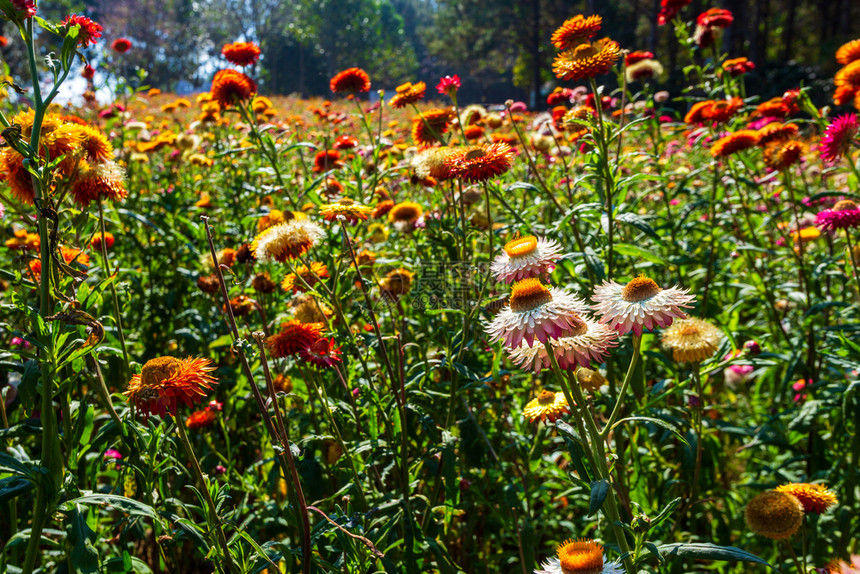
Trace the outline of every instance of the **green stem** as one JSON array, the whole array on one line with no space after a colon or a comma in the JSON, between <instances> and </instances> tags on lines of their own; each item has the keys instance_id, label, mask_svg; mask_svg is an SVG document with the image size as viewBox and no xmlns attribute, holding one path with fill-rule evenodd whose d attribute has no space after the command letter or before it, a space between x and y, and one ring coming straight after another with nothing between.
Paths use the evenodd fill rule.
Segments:
<instances>
[{"instance_id":1,"label":"green stem","mask_svg":"<svg viewBox=\"0 0 860 574\"><path fill-rule=\"evenodd\" d=\"M606 424L600 434L601 438L606 439L617 419L620 415L623 405L626 392L632 380L633 374L641 353L641 336L633 335L633 354L614 407L612 412Z\"/></svg>"},{"instance_id":2,"label":"green stem","mask_svg":"<svg viewBox=\"0 0 860 574\"><path fill-rule=\"evenodd\" d=\"M551 345L546 343L547 352L554 372L572 409L577 409L578 413L573 414L574 419L581 418L584 422L590 437L591 456L593 460L593 468L599 478L607 481L610 485L610 491L606 498L603 509L611 523L612 529L621 552L625 569L628 574L636 574L632 558L632 553L623 530L614 491L610 472L606 460L606 454L600 432L598 430L592 414L588 406L577 381L570 375L565 379L559 366Z\"/></svg>"},{"instance_id":3,"label":"green stem","mask_svg":"<svg viewBox=\"0 0 860 574\"><path fill-rule=\"evenodd\" d=\"M111 280L110 286L117 328L118 337L120 342L125 364L125 368L122 374L123 379L127 378L128 371L130 367L130 362L125 339L120 306L115 285L115 281ZM110 265L105 237L106 231L102 199L100 196L97 201L101 235L100 248L103 261L103 268L106 276L110 277L114 276Z\"/></svg>"},{"instance_id":4,"label":"green stem","mask_svg":"<svg viewBox=\"0 0 860 574\"><path fill-rule=\"evenodd\" d=\"M233 558L228 546L226 537L223 530L220 517L218 515L216 506L209 491L208 482L204 476L185 429L185 423L177 413L174 417L180 439L185 449L193 470L201 492L203 495L208 508L211 523L215 529L217 542L221 548L223 555L223 559L226 563L228 571L238 573L239 571L233 560Z\"/></svg>"},{"instance_id":5,"label":"green stem","mask_svg":"<svg viewBox=\"0 0 860 574\"><path fill-rule=\"evenodd\" d=\"M845 228L845 232L847 247L847 257L851 266L857 294L858 302L860 302L860 273L858 273L858 267L854 257L854 249L849 228Z\"/></svg>"}]
</instances>

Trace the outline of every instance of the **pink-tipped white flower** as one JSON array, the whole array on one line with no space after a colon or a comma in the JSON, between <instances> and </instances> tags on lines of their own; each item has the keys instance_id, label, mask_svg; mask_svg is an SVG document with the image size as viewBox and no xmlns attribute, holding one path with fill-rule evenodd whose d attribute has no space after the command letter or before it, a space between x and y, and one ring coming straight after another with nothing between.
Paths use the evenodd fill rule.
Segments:
<instances>
[{"instance_id":1,"label":"pink-tipped white flower","mask_svg":"<svg viewBox=\"0 0 860 574\"><path fill-rule=\"evenodd\" d=\"M561 249L557 241L531 236L526 236L514 239L505 244L503 251L492 263L491 270L498 281L509 283L532 277L537 277L546 273L551 273L555 268L555 262L561 258Z\"/></svg>"},{"instance_id":2,"label":"pink-tipped white flower","mask_svg":"<svg viewBox=\"0 0 860 574\"><path fill-rule=\"evenodd\" d=\"M566 370L574 370L578 367L589 367L592 362L603 363L611 348L617 346L617 333L611 328L585 315L581 315L582 326L567 333L561 338L549 340L560 368ZM551 363L546 347L521 345L510 352L510 359L522 368L538 373L544 368L551 368Z\"/></svg>"},{"instance_id":3,"label":"pink-tipped white flower","mask_svg":"<svg viewBox=\"0 0 860 574\"><path fill-rule=\"evenodd\" d=\"M676 287L662 289L651 279L641 275L623 286L613 281L609 281L595 288L592 300L596 303L590 308L601 316L600 322L608 324L617 331L620 336L632 331L638 336L645 330L652 330L656 327L669 327L675 318L686 318L682 308L689 308L694 298L687 290Z\"/></svg>"},{"instance_id":4,"label":"pink-tipped white flower","mask_svg":"<svg viewBox=\"0 0 860 574\"><path fill-rule=\"evenodd\" d=\"M584 327L584 321L578 316L587 310L586 303L564 289L544 286L537 278L529 278L514 284L509 303L485 328L492 342L503 340L509 349L515 349L525 341L531 347L537 339L542 344L553 338L558 338L571 331L575 331Z\"/></svg>"}]
</instances>

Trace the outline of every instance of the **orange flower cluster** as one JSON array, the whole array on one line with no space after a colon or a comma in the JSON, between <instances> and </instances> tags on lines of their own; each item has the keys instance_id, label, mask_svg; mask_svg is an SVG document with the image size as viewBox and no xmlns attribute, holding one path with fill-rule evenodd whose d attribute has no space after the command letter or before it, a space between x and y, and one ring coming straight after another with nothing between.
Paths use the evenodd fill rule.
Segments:
<instances>
[{"instance_id":1,"label":"orange flower cluster","mask_svg":"<svg viewBox=\"0 0 860 574\"><path fill-rule=\"evenodd\" d=\"M714 122L719 123L724 123L736 115L743 107L743 101L739 98L733 98L726 100L708 100L695 103L686 115L684 121L689 124L702 124Z\"/></svg>"},{"instance_id":2,"label":"orange flower cluster","mask_svg":"<svg viewBox=\"0 0 860 574\"><path fill-rule=\"evenodd\" d=\"M835 105L845 105L853 100L854 107L860 110L860 39L846 43L836 51L837 62L844 65L836 74L834 79L836 87L833 98Z\"/></svg>"}]
</instances>

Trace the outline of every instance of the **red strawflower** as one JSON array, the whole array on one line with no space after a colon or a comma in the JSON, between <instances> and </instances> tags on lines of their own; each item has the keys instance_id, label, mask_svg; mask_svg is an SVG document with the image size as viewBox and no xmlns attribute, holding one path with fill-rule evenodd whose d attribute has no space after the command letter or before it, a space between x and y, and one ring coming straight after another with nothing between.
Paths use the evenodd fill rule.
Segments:
<instances>
[{"instance_id":1,"label":"red strawflower","mask_svg":"<svg viewBox=\"0 0 860 574\"><path fill-rule=\"evenodd\" d=\"M569 88L556 87L553 92L548 95L547 100L547 105L554 107L561 104L570 103L570 99L574 92Z\"/></svg>"},{"instance_id":2,"label":"red strawflower","mask_svg":"<svg viewBox=\"0 0 860 574\"><path fill-rule=\"evenodd\" d=\"M728 10L717 8L711 8L698 16L697 21L697 25L706 28L725 28L733 23L733 14Z\"/></svg>"},{"instance_id":3,"label":"red strawflower","mask_svg":"<svg viewBox=\"0 0 860 574\"><path fill-rule=\"evenodd\" d=\"M358 141L355 137L347 135L342 135L337 138L334 145L335 149L342 150L355 148L358 144Z\"/></svg>"},{"instance_id":4,"label":"red strawflower","mask_svg":"<svg viewBox=\"0 0 860 574\"><path fill-rule=\"evenodd\" d=\"M330 81L330 88L332 92L339 93L368 93L371 87L371 82L368 74L362 68L354 67L345 70L335 75Z\"/></svg>"},{"instance_id":5,"label":"red strawflower","mask_svg":"<svg viewBox=\"0 0 860 574\"><path fill-rule=\"evenodd\" d=\"M649 59L653 60L655 57L653 53L649 51L638 51L638 50L629 53L625 58L625 65L628 66L644 60Z\"/></svg>"},{"instance_id":6,"label":"red strawflower","mask_svg":"<svg viewBox=\"0 0 860 574\"><path fill-rule=\"evenodd\" d=\"M678 13L680 9L690 4L691 0L661 0L661 9L658 15L657 21L658 25L664 25L673 19Z\"/></svg>"},{"instance_id":7,"label":"red strawflower","mask_svg":"<svg viewBox=\"0 0 860 574\"><path fill-rule=\"evenodd\" d=\"M9 41L7 37L3 36L0 36L0 48L4 48L8 45Z\"/></svg>"},{"instance_id":8,"label":"red strawflower","mask_svg":"<svg viewBox=\"0 0 860 574\"><path fill-rule=\"evenodd\" d=\"M132 43L129 39L125 38L116 38L112 43L111 47L115 52L120 53L126 53L132 47Z\"/></svg>"},{"instance_id":9,"label":"red strawflower","mask_svg":"<svg viewBox=\"0 0 860 574\"><path fill-rule=\"evenodd\" d=\"M34 0L12 0L12 4L15 9L19 12L22 17L26 19L31 18L36 15L37 10Z\"/></svg>"},{"instance_id":10,"label":"red strawflower","mask_svg":"<svg viewBox=\"0 0 860 574\"><path fill-rule=\"evenodd\" d=\"M102 26L87 17L71 14L60 24L68 29L76 25L80 27L77 38L78 47L85 48L90 44L95 44L97 39L101 37Z\"/></svg>"},{"instance_id":11,"label":"red strawflower","mask_svg":"<svg viewBox=\"0 0 860 574\"><path fill-rule=\"evenodd\" d=\"M94 76L95 71L93 67L88 64L82 69L81 74L85 79L92 79Z\"/></svg>"},{"instance_id":12,"label":"red strawflower","mask_svg":"<svg viewBox=\"0 0 860 574\"><path fill-rule=\"evenodd\" d=\"M194 430L205 428L211 426L217 419L217 413L214 411L207 408L202 410L196 411L187 418L185 422L187 428Z\"/></svg>"},{"instance_id":13,"label":"red strawflower","mask_svg":"<svg viewBox=\"0 0 860 574\"><path fill-rule=\"evenodd\" d=\"M291 320L281 325L281 331L267 338L265 343L267 348L273 357L280 358L296 354L309 347L322 337L323 323L303 323L297 320Z\"/></svg>"},{"instance_id":14,"label":"red strawflower","mask_svg":"<svg viewBox=\"0 0 860 574\"><path fill-rule=\"evenodd\" d=\"M319 368L330 368L337 362L341 362L341 353L340 348L335 346L333 338L325 338L323 337L303 349L299 350L298 355L302 360L311 362L315 366Z\"/></svg>"},{"instance_id":15,"label":"red strawflower","mask_svg":"<svg viewBox=\"0 0 860 574\"><path fill-rule=\"evenodd\" d=\"M316 172L325 172L343 165L343 164L340 160L341 156L339 152L335 150L325 150L317 153L315 157L313 171Z\"/></svg>"},{"instance_id":16,"label":"red strawflower","mask_svg":"<svg viewBox=\"0 0 860 574\"><path fill-rule=\"evenodd\" d=\"M259 47L254 42L235 42L235 43L223 45L222 53L228 61L236 65L245 67L255 64L259 59L261 52Z\"/></svg>"},{"instance_id":17,"label":"red strawflower","mask_svg":"<svg viewBox=\"0 0 860 574\"><path fill-rule=\"evenodd\" d=\"M441 78L436 90L441 94L446 94L452 97L456 94L461 84L460 78L456 75L452 76L447 75Z\"/></svg>"},{"instance_id":18,"label":"red strawflower","mask_svg":"<svg viewBox=\"0 0 860 574\"><path fill-rule=\"evenodd\" d=\"M749 72L755 69L755 64L744 57L726 60L723 64L723 68L731 77L736 77Z\"/></svg>"}]
</instances>

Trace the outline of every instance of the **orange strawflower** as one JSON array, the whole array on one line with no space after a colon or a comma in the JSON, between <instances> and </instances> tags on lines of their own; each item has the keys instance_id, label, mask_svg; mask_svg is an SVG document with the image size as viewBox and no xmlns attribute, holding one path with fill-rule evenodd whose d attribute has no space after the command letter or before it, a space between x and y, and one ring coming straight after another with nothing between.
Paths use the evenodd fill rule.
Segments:
<instances>
[{"instance_id":1,"label":"orange strawflower","mask_svg":"<svg viewBox=\"0 0 860 574\"><path fill-rule=\"evenodd\" d=\"M211 93L214 101L218 103L221 109L224 109L237 104L251 99L257 92L257 84L248 76L238 71L231 69L226 69L218 71L214 76L211 89Z\"/></svg>"},{"instance_id":2,"label":"orange strawflower","mask_svg":"<svg viewBox=\"0 0 860 574\"><path fill-rule=\"evenodd\" d=\"M330 81L330 88L332 92L339 93L368 93L371 87L371 82L368 74L361 68L354 67L345 70L335 75Z\"/></svg>"},{"instance_id":3,"label":"orange strawflower","mask_svg":"<svg viewBox=\"0 0 860 574\"><path fill-rule=\"evenodd\" d=\"M735 115L743 106L743 101L739 98L732 98L728 100L722 100L711 102L710 106L702 110L702 114L705 120L721 123L725 123Z\"/></svg>"},{"instance_id":4,"label":"orange strawflower","mask_svg":"<svg viewBox=\"0 0 860 574\"><path fill-rule=\"evenodd\" d=\"M431 109L412 119L412 137L416 144L421 145L431 145L437 143L443 143L441 139L441 135L447 132L450 123L454 117L454 111L450 109Z\"/></svg>"},{"instance_id":5,"label":"orange strawflower","mask_svg":"<svg viewBox=\"0 0 860 574\"><path fill-rule=\"evenodd\" d=\"M187 428L194 430L205 428L212 425L217 419L217 412L208 408L193 413L186 419L185 423Z\"/></svg>"},{"instance_id":6,"label":"orange strawflower","mask_svg":"<svg viewBox=\"0 0 860 574\"><path fill-rule=\"evenodd\" d=\"M758 141L758 132L755 130L740 130L722 138L715 142L711 148L710 152L713 157L725 157L741 151L755 146Z\"/></svg>"},{"instance_id":7,"label":"orange strawflower","mask_svg":"<svg viewBox=\"0 0 860 574\"><path fill-rule=\"evenodd\" d=\"M618 43L608 38L604 38L593 42L584 42L559 54L553 63L553 71L558 78L565 81L589 79L597 75L608 73L621 54Z\"/></svg>"},{"instance_id":8,"label":"orange strawflower","mask_svg":"<svg viewBox=\"0 0 860 574\"><path fill-rule=\"evenodd\" d=\"M858 60L860 60L860 39L856 39L848 42L840 47L836 52L836 60L839 64L846 65Z\"/></svg>"},{"instance_id":9,"label":"orange strawflower","mask_svg":"<svg viewBox=\"0 0 860 574\"><path fill-rule=\"evenodd\" d=\"M133 375L124 394L135 409L147 417L151 414L162 415L166 413L175 414L180 403L189 406L201 401L217 382L210 373L216 369L209 359L188 357L183 359L167 356L163 356L147 361L144 365L140 374Z\"/></svg>"},{"instance_id":10,"label":"orange strawflower","mask_svg":"<svg viewBox=\"0 0 860 574\"><path fill-rule=\"evenodd\" d=\"M708 112L714 103L712 100L707 100L694 103L685 116L684 121L689 124L699 124L706 121Z\"/></svg>"},{"instance_id":11,"label":"orange strawflower","mask_svg":"<svg viewBox=\"0 0 860 574\"><path fill-rule=\"evenodd\" d=\"M235 42L235 43L223 45L222 53L228 61L236 65L245 67L256 63L260 56L261 52L259 47L254 42Z\"/></svg>"},{"instance_id":12,"label":"orange strawflower","mask_svg":"<svg viewBox=\"0 0 860 574\"><path fill-rule=\"evenodd\" d=\"M409 82L397 87L395 96L389 102L392 107L397 108L402 108L414 103L424 98L426 90L426 85L423 81L415 84Z\"/></svg>"},{"instance_id":13,"label":"orange strawflower","mask_svg":"<svg viewBox=\"0 0 860 574\"><path fill-rule=\"evenodd\" d=\"M509 170L511 166L513 155L511 147L503 142L462 148L446 158L445 163L451 176L471 182L484 181L492 177L498 176Z\"/></svg>"},{"instance_id":14,"label":"orange strawflower","mask_svg":"<svg viewBox=\"0 0 860 574\"><path fill-rule=\"evenodd\" d=\"M821 514L825 512L832 506L837 504L838 500L835 494L828 490L826 486L821 484L801 483L793 483L779 486L774 490L792 495L799 500L805 512L810 513Z\"/></svg>"},{"instance_id":15,"label":"orange strawflower","mask_svg":"<svg viewBox=\"0 0 860 574\"><path fill-rule=\"evenodd\" d=\"M90 241L90 245L96 250L100 250L102 245L102 239L104 239L106 249L111 249L114 244L115 240L114 236L110 232L106 232L103 237L101 233L99 233L93 236Z\"/></svg>"},{"instance_id":16,"label":"orange strawflower","mask_svg":"<svg viewBox=\"0 0 860 574\"><path fill-rule=\"evenodd\" d=\"M582 15L578 15L567 20L552 34L551 41L556 48L563 51L574 47L594 36L601 29L602 19L599 15L594 15L586 17Z\"/></svg>"},{"instance_id":17,"label":"orange strawflower","mask_svg":"<svg viewBox=\"0 0 860 574\"><path fill-rule=\"evenodd\" d=\"M764 162L770 168L778 171L782 171L800 161L804 151L804 145L800 142L795 140L791 140L786 142L778 141L772 143L767 146L764 151Z\"/></svg>"},{"instance_id":18,"label":"orange strawflower","mask_svg":"<svg viewBox=\"0 0 860 574\"><path fill-rule=\"evenodd\" d=\"M310 268L304 265L297 267L294 273L287 274L280 286L286 291L290 291L297 293L306 291L308 287L313 288L321 279L329 277L327 266L319 262L311 262Z\"/></svg>"},{"instance_id":19,"label":"orange strawflower","mask_svg":"<svg viewBox=\"0 0 860 574\"><path fill-rule=\"evenodd\" d=\"M112 161L94 165L81 161L78 171L71 185L71 194L77 204L86 208L91 202L101 200L110 200L115 201L127 197L127 190L125 184L125 174L122 167Z\"/></svg>"},{"instance_id":20,"label":"orange strawflower","mask_svg":"<svg viewBox=\"0 0 860 574\"><path fill-rule=\"evenodd\" d=\"M795 137L798 133L799 129L797 125L793 123L784 124L779 122L773 122L759 129L759 140L758 145L762 147L777 141L783 141Z\"/></svg>"}]
</instances>

